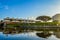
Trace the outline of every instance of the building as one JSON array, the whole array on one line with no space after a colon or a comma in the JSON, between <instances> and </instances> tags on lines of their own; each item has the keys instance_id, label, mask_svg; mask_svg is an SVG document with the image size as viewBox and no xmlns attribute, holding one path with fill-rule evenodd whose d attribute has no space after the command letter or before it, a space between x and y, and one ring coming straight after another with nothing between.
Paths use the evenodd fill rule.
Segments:
<instances>
[{"instance_id":1,"label":"building","mask_svg":"<svg viewBox=\"0 0 60 40\"><path fill-rule=\"evenodd\" d=\"M53 21L56 21L60 23L60 14L57 14L52 17Z\"/></svg>"},{"instance_id":2,"label":"building","mask_svg":"<svg viewBox=\"0 0 60 40\"><path fill-rule=\"evenodd\" d=\"M11 22L18 23L35 23L35 21L34 20L26 19L22 19L10 18L4 18L4 22L9 23L13 23Z\"/></svg>"}]
</instances>

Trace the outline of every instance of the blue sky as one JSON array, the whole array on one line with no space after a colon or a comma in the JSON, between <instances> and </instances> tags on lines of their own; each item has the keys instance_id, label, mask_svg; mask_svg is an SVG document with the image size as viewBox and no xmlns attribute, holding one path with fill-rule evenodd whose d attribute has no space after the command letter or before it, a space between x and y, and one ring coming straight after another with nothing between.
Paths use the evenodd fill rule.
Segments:
<instances>
[{"instance_id":1,"label":"blue sky","mask_svg":"<svg viewBox=\"0 0 60 40\"><path fill-rule=\"evenodd\" d=\"M10 17L19 18L30 18L30 17L33 19L37 17L37 16L44 15L52 16L58 13L60 13L60 0L0 0L0 19L2 19L6 17ZM34 18L32 18L32 17L33 17Z\"/></svg>"}]
</instances>

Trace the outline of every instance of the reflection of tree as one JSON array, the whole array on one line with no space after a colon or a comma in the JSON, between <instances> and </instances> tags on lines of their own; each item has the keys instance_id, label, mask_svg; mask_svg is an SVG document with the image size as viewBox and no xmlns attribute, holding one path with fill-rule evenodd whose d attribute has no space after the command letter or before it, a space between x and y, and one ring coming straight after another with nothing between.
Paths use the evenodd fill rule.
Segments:
<instances>
[{"instance_id":1,"label":"reflection of tree","mask_svg":"<svg viewBox=\"0 0 60 40\"><path fill-rule=\"evenodd\" d=\"M18 26L14 28L7 28L2 32L5 34L13 34L22 33L23 31L22 32L19 26ZM19 27L19 28L18 29L18 27Z\"/></svg>"},{"instance_id":2,"label":"reflection of tree","mask_svg":"<svg viewBox=\"0 0 60 40\"><path fill-rule=\"evenodd\" d=\"M60 38L60 31L55 31L54 34L57 38Z\"/></svg>"},{"instance_id":3,"label":"reflection of tree","mask_svg":"<svg viewBox=\"0 0 60 40\"><path fill-rule=\"evenodd\" d=\"M50 34L52 33L47 32L43 32L41 33L37 33L35 34L39 37L46 38L52 35Z\"/></svg>"}]
</instances>

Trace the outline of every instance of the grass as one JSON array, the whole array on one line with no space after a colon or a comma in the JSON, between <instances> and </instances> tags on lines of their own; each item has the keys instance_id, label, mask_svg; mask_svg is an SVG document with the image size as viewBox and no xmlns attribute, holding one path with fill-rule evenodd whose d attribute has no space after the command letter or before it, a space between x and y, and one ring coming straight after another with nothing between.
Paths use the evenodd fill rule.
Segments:
<instances>
[{"instance_id":1,"label":"grass","mask_svg":"<svg viewBox=\"0 0 60 40\"><path fill-rule=\"evenodd\" d=\"M38 22L34 23L19 23L11 24L7 24L8 27L12 27L21 26L56 26L58 24L55 22Z\"/></svg>"}]
</instances>

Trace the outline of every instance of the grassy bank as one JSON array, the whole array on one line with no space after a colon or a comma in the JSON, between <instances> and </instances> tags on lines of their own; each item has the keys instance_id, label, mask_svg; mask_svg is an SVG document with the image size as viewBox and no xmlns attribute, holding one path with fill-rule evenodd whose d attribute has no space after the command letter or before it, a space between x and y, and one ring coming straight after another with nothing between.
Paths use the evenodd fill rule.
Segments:
<instances>
[{"instance_id":1,"label":"grassy bank","mask_svg":"<svg viewBox=\"0 0 60 40\"><path fill-rule=\"evenodd\" d=\"M16 27L21 26L57 26L57 23L55 22L37 22L35 23L16 23L12 24L14 23L7 24L7 27L15 27L18 26ZM59 23L59 25L60 25L60 24Z\"/></svg>"}]
</instances>

